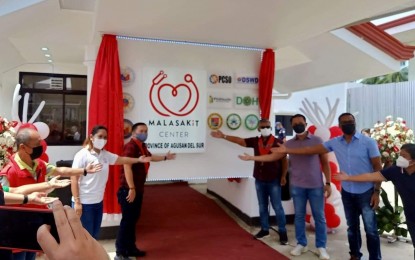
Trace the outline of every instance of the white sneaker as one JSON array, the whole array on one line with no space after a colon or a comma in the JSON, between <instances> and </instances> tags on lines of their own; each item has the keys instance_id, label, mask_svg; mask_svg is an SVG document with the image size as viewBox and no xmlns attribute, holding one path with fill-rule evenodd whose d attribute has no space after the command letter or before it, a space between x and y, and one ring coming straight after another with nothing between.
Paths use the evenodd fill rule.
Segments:
<instances>
[{"instance_id":1,"label":"white sneaker","mask_svg":"<svg viewBox=\"0 0 415 260\"><path fill-rule=\"evenodd\" d=\"M323 259L327 260L331 258L330 257L327 252L325 248L318 248L319 254L319 259Z\"/></svg>"},{"instance_id":2,"label":"white sneaker","mask_svg":"<svg viewBox=\"0 0 415 260\"><path fill-rule=\"evenodd\" d=\"M308 250L307 246L303 246L299 244L297 244L295 248L289 253L294 256L299 256L303 253L307 252Z\"/></svg>"}]
</instances>

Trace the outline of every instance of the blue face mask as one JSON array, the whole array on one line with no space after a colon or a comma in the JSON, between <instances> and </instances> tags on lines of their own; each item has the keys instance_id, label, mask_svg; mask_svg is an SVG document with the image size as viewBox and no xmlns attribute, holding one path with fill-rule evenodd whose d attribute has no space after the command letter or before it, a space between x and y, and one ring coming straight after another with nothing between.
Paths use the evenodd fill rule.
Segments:
<instances>
[{"instance_id":1,"label":"blue face mask","mask_svg":"<svg viewBox=\"0 0 415 260\"><path fill-rule=\"evenodd\" d=\"M138 133L140 134L136 134L136 138L142 142L145 142L147 138L147 133Z\"/></svg>"}]
</instances>

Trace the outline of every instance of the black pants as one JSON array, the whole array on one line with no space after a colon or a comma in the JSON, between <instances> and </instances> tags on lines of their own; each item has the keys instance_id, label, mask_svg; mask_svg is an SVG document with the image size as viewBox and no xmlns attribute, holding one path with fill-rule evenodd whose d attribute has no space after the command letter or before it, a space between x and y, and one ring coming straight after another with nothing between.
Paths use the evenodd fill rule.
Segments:
<instances>
[{"instance_id":1,"label":"black pants","mask_svg":"<svg viewBox=\"0 0 415 260\"><path fill-rule=\"evenodd\" d=\"M134 201L131 203L127 202L126 198L128 194L129 190L126 188L120 188L117 193L119 203L121 207L122 217L116 241L116 250L117 254L128 255L128 251L134 251L136 248L135 242L136 240L136 224L140 216L143 198L143 194L137 192Z\"/></svg>"},{"instance_id":2,"label":"black pants","mask_svg":"<svg viewBox=\"0 0 415 260\"><path fill-rule=\"evenodd\" d=\"M410 234L414 249L414 260L415 258L415 221L412 221L407 219L406 221L408 230Z\"/></svg>"}]
</instances>

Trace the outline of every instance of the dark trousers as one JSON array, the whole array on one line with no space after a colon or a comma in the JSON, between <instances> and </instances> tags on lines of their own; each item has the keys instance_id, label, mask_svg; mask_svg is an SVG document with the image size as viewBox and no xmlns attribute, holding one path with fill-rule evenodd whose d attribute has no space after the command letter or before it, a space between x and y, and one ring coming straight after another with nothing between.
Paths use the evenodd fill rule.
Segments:
<instances>
[{"instance_id":1,"label":"dark trousers","mask_svg":"<svg viewBox=\"0 0 415 260\"><path fill-rule=\"evenodd\" d=\"M126 198L128 194L129 190L126 188L120 188L117 193L118 201L121 207L122 217L116 241L116 250L117 254L128 255L128 252L136 250L136 244L135 246L136 236L136 224L140 216L143 198L143 194L137 192L134 201L131 203L127 202Z\"/></svg>"},{"instance_id":2,"label":"dark trousers","mask_svg":"<svg viewBox=\"0 0 415 260\"><path fill-rule=\"evenodd\" d=\"M360 251L362 240L360 230L360 221L359 217L362 216L365 231L366 235L367 247L369 254L369 260L381 260L380 241L377 229L377 224L375 212L370 205L371 197L373 193L373 188L361 194L350 193L342 189L341 194L348 228L347 230L350 254L360 259L362 255Z\"/></svg>"},{"instance_id":3,"label":"dark trousers","mask_svg":"<svg viewBox=\"0 0 415 260\"><path fill-rule=\"evenodd\" d=\"M415 258L415 221L412 221L407 219L406 221L408 230L410 234L414 249L414 260Z\"/></svg>"}]
</instances>

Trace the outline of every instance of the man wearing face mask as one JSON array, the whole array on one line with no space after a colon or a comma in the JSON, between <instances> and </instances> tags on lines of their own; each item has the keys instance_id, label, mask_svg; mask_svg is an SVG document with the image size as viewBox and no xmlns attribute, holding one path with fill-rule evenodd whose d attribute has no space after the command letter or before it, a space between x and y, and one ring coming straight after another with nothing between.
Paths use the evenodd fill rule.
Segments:
<instances>
[{"instance_id":1,"label":"man wearing face mask","mask_svg":"<svg viewBox=\"0 0 415 260\"><path fill-rule=\"evenodd\" d=\"M280 243L285 246L288 242L288 239L286 231L286 220L284 210L282 206L281 195L281 186L286 185L286 177L288 165L285 154L281 154L280 156L276 157L274 161L268 162L255 162L253 176L255 179L255 184L259 206L259 210L261 229L254 237L260 239L269 236L269 214L268 207L270 198L271 204L275 212L278 226L278 231L280 239ZM215 138L220 138L244 147L249 147L254 149L254 155L262 155L271 154L271 147L276 147L283 142L271 134L272 130L271 129L270 121L266 119L261 119L259 123L258 130L261 134L261 137L243 138L226 135L220 131L212 131L211 136Z\"/></svg>"},{"instance_id":2,"label":"man wearing face mask","mask_svg":"<svg viewBox=\"0 0 415 260\"><path fill-rule=\"evenodd\" d=\"M343 172L339 173L335 178L342 181L363 182L373 182L392 181L401 197L407 224L408 230L411 236L413 245L415 249L415 199L414 201L415 195L415 144L404 144L401 148L400 155L396 161L396 165L371 173L366 173L358 175L348 175ZM414 251L414 258L415 256L415 250Z\"/></svg>"},{"instance_id":3,"label":"man wearing face mask","mask_svg":"<svg viewBox=\"0 0 415 260\"><path fill-rule=\"evenodd\" d=\"M150 165L150 162L144 163L124 164L120 177L120 187L117 193L119 205L121 205L122 217L116 241L116 253L115 260L124 260L131 256L141 257L146 255L145 251L136 248L136 224L140 216L141 212L144 190L144 186ZM153 155L147 148L145 142L147 138L148 128L145 123L140 122L133 125L132 130L132 138L124 147L124 156L131 157L136 157L145 156L151 158L151 162L158 162L175 159L176 155L169 152L164 155Z\"/></svg>"},{"instance_id":4,"label":"man wearing face mask","mask_svg":"<svg viewBox=\"0 0 415 260\"><path fill-rule=\"evenodd\" d=\"M10 158L10 162L3 168L0 174L2 177L1 181L3 187L7 187L9 189L19 187L28 184L40 186L39 187L38 191L50 189L54 188L46 182L46 177L51 175L72 176L78 176L83 174L94 173L101 170L101 165L95 165L89 164L82 168L57 167L39 159L43 152L43 148L41 144L41 138L39 134L36 130L29 128L23 128L18 131L16 135L16 140L17 152ZM14 253L14 259L35 259L36 253L23 251ZM25 204L29 201L24 201L22 205L15 205L17 206L35 208L47 208L47 205L31 205Z\"/></svg>"},{"instance_id":5,"label":"man wearing face mask","mask_svg":"<svg viewBox=\"0 0 415 260\"><path fill-rule=\"evenodd\" d=\"M380 153L375 140L360 133L356 132L355 117L349 113L343 113L338 117L339 127L343 130L343 135L329 140L319 145L311 146L300 148L289 148L282 145L280 147L273 149L273 152L293 154L323 154L333 151L337 158L340 170L351 175L360 175L367 172L380 171L382 167L381 164ZM360 231L360 216L362 217L365 228L367 243L367 247L369 254L369 260L381 259L380 242L377 230L377 225L375 211L379 203L380 182L357 182L343 181L341 194L348 227L348 239L351 259L356 260L361 259L362 255L360 251L362 241Z\"/></svg>"},{"instance_id":6,"label":"man wearing face mask","mask_svg":"<svg viewBox=\"0 0 415 260\"><path fill-rule=\"evenodd\" d=\"M297 246L289 252L292 256L298 256L307 251L307 239L305 231L305 222L307 201L309 202L315 223L315 243L319 253L320 259L330 259L326 249L327 235L325 214L324 211L324 198L325 192L327 198L331 193L331 174L329 164L328 155L324 154L302 155L290 154L289 158L291 167L290 183L291 193L293 198L295 214L295 233L297 241ZM291 125L296 134L296 136L285 143L286 148L297 148L322 144L323 142L319 137L309 134L306 130L306 118L300 114L296 114L290 118ZM272 161L279 155L278 152L266 155L258 156L251 156L247 155L239 156L242 160L252 160L261 162ZM322 167L326 180L324 186L321 169Z\"/></svg>"}]
</instances>

